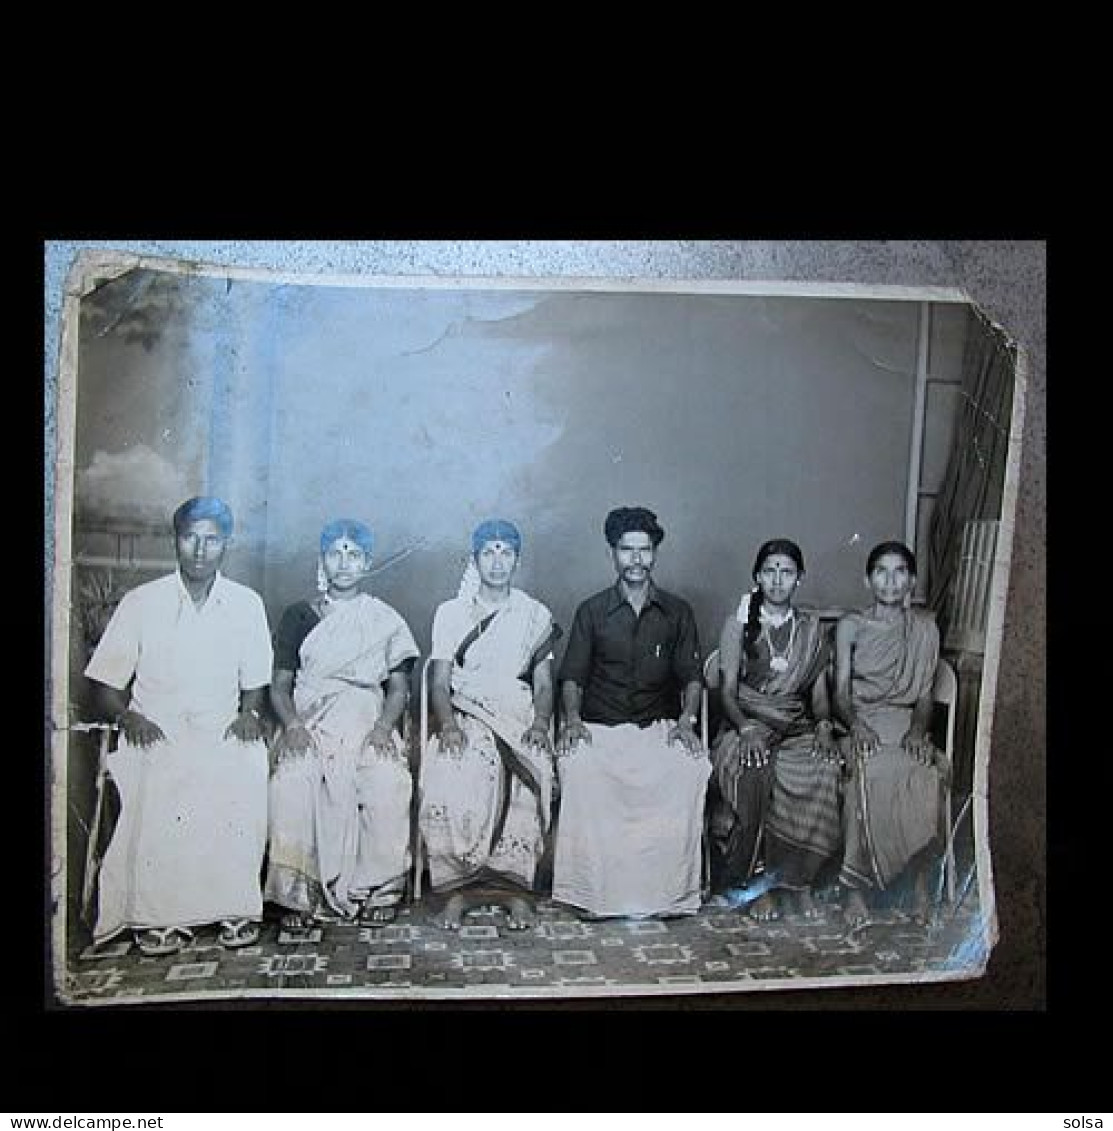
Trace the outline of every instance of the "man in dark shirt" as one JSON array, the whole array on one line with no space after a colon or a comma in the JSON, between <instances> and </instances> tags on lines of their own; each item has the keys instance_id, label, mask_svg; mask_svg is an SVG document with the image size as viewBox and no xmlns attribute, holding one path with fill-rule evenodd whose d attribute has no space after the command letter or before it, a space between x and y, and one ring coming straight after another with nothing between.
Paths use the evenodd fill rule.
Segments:
<instances>
[{"instance_id":1,"label":"man in dark shirt","mask_svg":"<svg viewBox=\"0 0 1113 1131\"><path fill-rule=\"evenodd\" d=\"M581 603L576 613L560 672L564 719L558 741L561 810L554 865L554 898L598 916L687 914L698 910L703 809L709 762L695 730L701 686L701 655L694 617L688 602L655 586L650 577L664 533L652 511L638 507L613 510L604 525L617 577L616 584Z\"/></svg>"}]
</instances>

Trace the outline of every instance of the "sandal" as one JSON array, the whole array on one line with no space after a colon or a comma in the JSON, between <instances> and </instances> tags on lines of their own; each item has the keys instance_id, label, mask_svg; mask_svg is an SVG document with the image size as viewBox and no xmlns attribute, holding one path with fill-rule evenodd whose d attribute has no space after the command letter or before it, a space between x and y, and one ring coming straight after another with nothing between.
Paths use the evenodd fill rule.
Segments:
<instances>
[{"instance_id":1,"label":"sandal","mask_svg":"<svg viewBox=\"0 0 1113 1131\"><path fill-rule=\"evenodd\" d=\"M260 938L260 929L258 924L247 918L235 920L221 920L221 928L218 934L218 940L224 947L232 949L253 945Z\"/></svg>"},{"instance_id":2,"label":"sandal","mask_svg":"<svg viewBox=\"0 0 1113 1131\"><path fill-rule=\"evenodd\" d=\"M378 926L386 926L395 920L397 915L397 908L393 905L380 905L374 906L364 903L360 910L358 917L358 922L363 925Z\"/></svg>"},{"instance_id":3,"label":"sandal","mask_svg":"<svg viewBox=\"0 0 1113 1131\"><path fill-rule=\"evenodd\" d=\"M186 928L178 926L170 926L165 928L153 927L134 932L134 940L141 953L150 956L161 956L176 953L192 940L194 934Z\"/></svg>"}]
</instances>

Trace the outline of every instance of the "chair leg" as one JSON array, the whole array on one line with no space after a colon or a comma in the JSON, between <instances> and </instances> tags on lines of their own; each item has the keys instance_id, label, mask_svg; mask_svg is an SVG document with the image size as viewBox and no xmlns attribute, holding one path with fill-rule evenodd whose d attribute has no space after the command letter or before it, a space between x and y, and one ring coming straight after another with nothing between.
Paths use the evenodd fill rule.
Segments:
<instances>
[{"instance_id":1,"label":"chair leg","mask_svg":"<svg viewBox=\"0 0 1113 1131\"><path fill-rule=\"evenodd\" d=\"M702 828L701 845L701 897L705 904L712 896L712 860L710 806L705 802L705 810Z\"/></svg>"},{"instance_id":2,"label":"chair leg","mask_svg":"<svg viewBox=\"0 0 1113 1131\"><path fill-rule=\"evenodd\" d=\"M106 727L99 735L98 762L94 785L95 797L93 814L89 827L83 876L81 903L81 916L84 922L92 928L94 919L93 894L96 880L97 864L96 852L101 833L104 809L104 797L107 784L107 755L111 732Z\"/></svg>"},{"instance_id":3,"label":"chair leg","mask_svg":"<svg viewBox=\"0 0 1113 1131\"><path fill-rule=\"evenodd\" d=\"M413 900L415 904L421 901L422 889L422 878L425 864L424 855L424 842L420 830L415 824L416 831L414 839L413 860L413 880L412 884Z\"/></svg>"}]
</instances>

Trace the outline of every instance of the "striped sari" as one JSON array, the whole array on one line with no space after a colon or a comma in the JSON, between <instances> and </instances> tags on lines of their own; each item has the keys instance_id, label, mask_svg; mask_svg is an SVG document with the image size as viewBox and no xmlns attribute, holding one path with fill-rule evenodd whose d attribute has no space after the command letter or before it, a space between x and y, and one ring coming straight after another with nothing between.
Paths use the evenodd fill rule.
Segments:
<instances>
[{"instance_id":1,"label":"striped sari","mask_svg":"<svg viewBox=\"0 0 1113 1131\"><path fill-rule=\"evenodd\" d=\"M785 671L773 671L767 638L759 636L756 659L744 656L741 646L742 626L732 614L724 627L720 647L721 663L739 665L737 703L756 731L763 736L771 756L764 767L750 768L743 765L739 731L725 722L713 744L711 755L718 796L712 805L711 838L716 857L716 887L749 884L764 859L765 886L799 890L811 886L822 866L838 853L841 843L839 766L813 757L813 729L808 700L816 680L823 677L830 660L830 635L817 618L796 609L797 629Z\"/></svg>"}]
</instances>

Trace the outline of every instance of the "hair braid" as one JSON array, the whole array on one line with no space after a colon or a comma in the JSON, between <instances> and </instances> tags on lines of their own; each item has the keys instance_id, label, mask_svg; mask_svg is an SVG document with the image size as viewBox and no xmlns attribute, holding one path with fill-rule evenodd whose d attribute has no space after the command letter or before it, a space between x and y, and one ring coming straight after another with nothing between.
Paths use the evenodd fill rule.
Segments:
<instances>
[{"instance_id":1,"label":"hair braid","mask_svg":"<svg viewBox=\"0 0 1113 1131\"><path fill-rule=\"evenodd\" d=\"M751 660L757 660L757 642L760 632L760 612L764 602L764 594L758 585L751 592L743 636L743 652Z\"/></svg>"}]
</instances>

